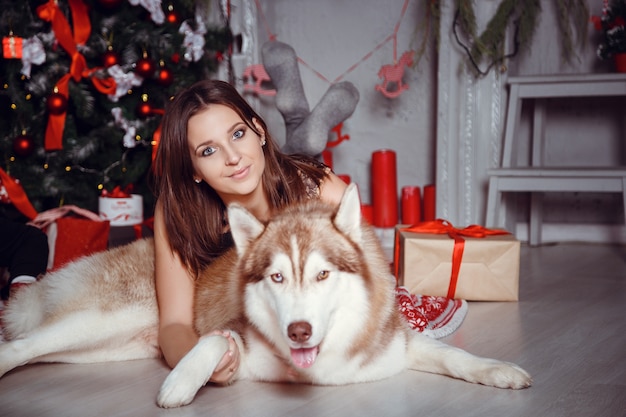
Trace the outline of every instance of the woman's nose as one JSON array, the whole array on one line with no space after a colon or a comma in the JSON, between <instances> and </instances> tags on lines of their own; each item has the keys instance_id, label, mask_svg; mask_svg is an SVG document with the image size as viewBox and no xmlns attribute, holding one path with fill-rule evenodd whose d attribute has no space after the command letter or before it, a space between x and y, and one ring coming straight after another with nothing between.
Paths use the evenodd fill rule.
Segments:
<instances>
[{"instance_id":1,"label":"woman's nose","mask_svg":"<svg viewBox=\"0 0 626 417\"><path fill-rule=\"evenodd\" d=\"M241 157L240 153L236 150L236 148L232 146L229 146L225 148L224 149L226 156L226 164L229 165L236 165L240 162Z\"/></svg>"}]
</instances>

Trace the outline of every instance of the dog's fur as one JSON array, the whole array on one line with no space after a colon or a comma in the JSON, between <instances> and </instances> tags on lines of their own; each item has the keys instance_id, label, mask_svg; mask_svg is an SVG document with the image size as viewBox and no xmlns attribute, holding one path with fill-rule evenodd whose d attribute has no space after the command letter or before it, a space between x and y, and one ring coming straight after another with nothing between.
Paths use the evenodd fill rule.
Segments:
<instances>
[{"instance_id":1,"label":"dog's fur","mask_svg":"<svg viewBox=\"0 0 626 417\"><path fill-rule=\"evenodd\" d=\"M371 228L361 221L358 191L350 185L338 209L316 201L291 207L264 225L241 207L231 206L228 212L235 248L213 263L197 281L195 305L195 327L202 338L168 375L157 397L157 403L163 407L175 407L190 403L200 388L205 385L228 347L227 338L207 332L218 329L230 329L241 352L241 364L233 378L333 385L370 381L389 377L407 368L446 375L472 382L504 388L524 388L531 384L530 376L516 365L475 356L410 330L399 313L394 293L395 280L389 275L389 265ZM20 365L42 361L93 362L156 357L160 355L156 340L158 320L153 274L153 241L141 240L126 246L81 259L21 290L10 301L4 313L5 333L10 342L0 345L0 376Z\"/></svg>"}]
</instances>

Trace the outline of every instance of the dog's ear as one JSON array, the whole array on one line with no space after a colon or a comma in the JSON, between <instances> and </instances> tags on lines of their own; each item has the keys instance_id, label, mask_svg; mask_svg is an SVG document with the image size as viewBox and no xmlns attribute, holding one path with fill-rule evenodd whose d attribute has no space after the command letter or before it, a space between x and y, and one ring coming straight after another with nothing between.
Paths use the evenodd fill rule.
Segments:
<instances>
[{"instance_id":1,"label":"dog's ear","mask_svg":"<svg viewBox=\"0 0 626 417\"><path fill-rule=\"evenodd\" d=\"M354 242L361 243L361 211L360 200L357 187L353 182L346 188L337 212L335 216L334 223L339 230L351 238Z\"/></svg>"},{"instance_id":2,"label":"dog's ear","mask_svg":"<svg viewBox=\"0 0 626 417\"><path fill-rule=\"evenodd\" d=\"M249 243L259 237L264 230L265 226L243 207L237 204L233 204L228 207L228 217L232 235L237 251L240 256L247 250Z\"/></svg>"}]
</instances>

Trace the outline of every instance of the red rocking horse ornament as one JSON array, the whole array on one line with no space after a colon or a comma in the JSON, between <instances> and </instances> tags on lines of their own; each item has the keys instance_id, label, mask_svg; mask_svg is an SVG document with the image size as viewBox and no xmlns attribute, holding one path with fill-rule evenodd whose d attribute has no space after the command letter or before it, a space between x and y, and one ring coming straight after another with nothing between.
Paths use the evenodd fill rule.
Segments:
<instances>
[{"instance_id":1,"label":"red rocking horse ornament","mask_svg":"<svg viewBox=\"0 0 626 417\"><path fill-rule=\"evenodd\" d=\"M255 81L254 84L246 84L243 91L255 93L259 95L274 96L276 95L276 89L267 89L267 90L263 88L263 83L272 81L269 75L262 64L257 64L246 67L243 74L243 79L250 81L250 80Z\"/></svg>"},{"instance_id":2,"label":"red rocking horse ornament","mask_svg":"<svg viewBox=\"0 0 626 417\"><path fill-rule=\"evenodd\" d=\"M337 135L337 139L335 140L329 140L327 144L327 149L334 147L338 145L345 140L349 140L350 139L350 135L346 134L342 134L343 122L341 122L333 128L332 127L331 132L335 133Z\"/></svg>"},{"instance_id":3,"label":"red rocking horse ornament","mask_svg":"<svg viewBox=\"0 0 626 417\"><path fill-rule=\"evenodd\" d=\"M394 64L383 65L379 71L378 76L380 78L384 78L382 84L374 86L376 87L374 88L388 98L397 98L401 93L409 88L408 84L401 82L404 74L404 67L413 65L413 57L415 53L414 51L408 51L403 53L398 62ZM389 88L395 85L395 89L391 89Z\"/></svg>"}]
</instances>

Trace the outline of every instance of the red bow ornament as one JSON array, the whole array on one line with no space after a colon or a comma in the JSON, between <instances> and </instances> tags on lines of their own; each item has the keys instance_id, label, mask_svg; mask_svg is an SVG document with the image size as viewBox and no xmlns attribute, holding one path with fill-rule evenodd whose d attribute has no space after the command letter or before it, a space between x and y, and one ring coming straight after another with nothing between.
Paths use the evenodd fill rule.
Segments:
<instances>
[{"instance_id":1,"label":"red bow ornament","mask_svg":"<svg viewBox=\"0 0 626 417\"><path fill-rule=\"evenodd\" d=\"M99 68L88 68L85 57L78 50L77 45L84 45L90 36L91 28L87 7L82 0L68 0L74 26L73 32L68 21L60 9L56 0L50 0L37 8L37 14L42 20L50 22L54 33L59 43L72 59L69 73L63 76L56 84L59 93L68 99L69 93L68 85L71 77L77 83L84 77L89 77L97 90L104 94L113 94L115 90L115 80L109 77L102 79L93 75ZM66 116L66 112L49 115L44 145L46 150L58 150L63 148L62 139Z\"/></svg>"}]
</instances>

